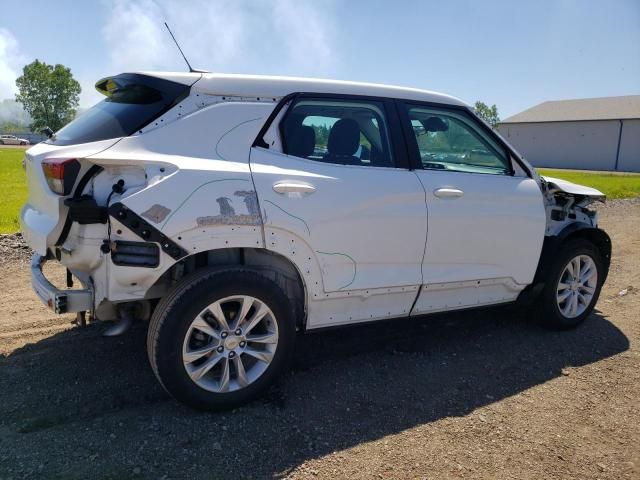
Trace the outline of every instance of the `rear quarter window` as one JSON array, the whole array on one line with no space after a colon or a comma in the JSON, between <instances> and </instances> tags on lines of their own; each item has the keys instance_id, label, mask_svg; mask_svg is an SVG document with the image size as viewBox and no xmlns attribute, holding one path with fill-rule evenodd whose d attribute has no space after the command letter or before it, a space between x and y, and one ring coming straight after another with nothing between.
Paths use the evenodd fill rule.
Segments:
<instances>
[{"instance_id":1,"label":"rear quarter window","mask_svg":"<svg viewBox=\"0 0 640 480\"><path fill-rule=\"evenodd\" d=\"M164 113L188 95L190 86L149 76L136 74L124 74L100 80L95 86L106 98L89 109L57 132L47 143L58 145L67 145L85 143L128 136L138 131Z\"/></svg>"}]
</instances>

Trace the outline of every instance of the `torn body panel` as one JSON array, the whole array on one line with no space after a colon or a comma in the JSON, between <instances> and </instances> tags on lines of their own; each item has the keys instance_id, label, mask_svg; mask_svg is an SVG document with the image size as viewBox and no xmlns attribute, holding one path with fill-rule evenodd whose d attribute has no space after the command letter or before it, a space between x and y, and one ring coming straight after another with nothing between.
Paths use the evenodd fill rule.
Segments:
<instances>
[{"instance_id":1,"label":"torn body panel","mask_svg":"<svg viewBox=\"0 0 640 480\"><path fill-rule=\"evenodd\" d=\"M546 176L543 176L544 181L548 184L550 193L558 192L578 196L587 197L592 199L595 201L603 201L607 198L603 193L596 189L589 187L577 184L564 180Z\"/></svg>"},{"instance_id":2,"label":"torn body panel","mask_svg":"<svg viewBox=\"0 0 640 480\"><path fill-rule=\"evenodd\" d=\"M544 195L547 218L546 236L556 236L572 223L579 222L597 228L597 212L586 208L595 201L605 202L606 196L596 189L549 177L541 177L540 187Z\"/></svg>"},{"instance_id":3,"label":"torn body panel","mask_svg":"<svg viewBox=\"0 0 640 480\"><path fill-rule=\"evenodd\" d=\"M66 240L57 253L61 262L79 276L91 276L95 281L95 308L107 319L113 310L108 304L161 296L164 292L153 288L162 276L182 258L210 250L230 248L260 248L264 246L261 214L248 163L249 150L257 132L274 105L268 102L227 101L217 98L200 104L190 112L180 114L181 122L169 121L167 115L176 114L173 110L158 119L158 125L132 136L122 139L110 148L88 157L82 161L103 167L82 192L102 208L119 204L131 218L118 218L118 212L112 212L108 223L81 224L73 222ZM120 254L115 263L110 255L116 245L132 245L125 242L153 242L160 246L159 258L142 258L137 261L129 257L138 248L127 253L126 262ZM163 246L163 237L180 253L174 254ZM123 191L115 191L113 186L121 182Z\"/></svg>"}]
</instances>

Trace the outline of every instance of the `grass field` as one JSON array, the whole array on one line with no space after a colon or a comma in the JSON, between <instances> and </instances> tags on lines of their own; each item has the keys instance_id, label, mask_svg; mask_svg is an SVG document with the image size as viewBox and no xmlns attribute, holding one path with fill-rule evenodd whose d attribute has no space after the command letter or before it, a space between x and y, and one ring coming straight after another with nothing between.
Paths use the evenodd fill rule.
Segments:
<instances>
[{"instance_id":1,"label":"grass field","mask_svg":"<svg viewBox=\"0 0 640 480\"><path fill-rule=\"evenodd\" d=\"M21 162L24 155L24 150L16 148L0 148L0 233L13 233L19 230L19 226L18 217L20 209L26 198L27 190L25 173L22 167Z\"/></svg>"},{"instance_id":2,"label":"grass field","mask_svg":"<svg viewBox=\"0 0 640 480\"><path fill-rule=\"evenodd\" d=\"M21 161L24 155L24 149L6 148L0 148L0 233L13 233L19 230L18 216L20 209L26 198L27 191L24 171L21 165ZM605 193L609 199L633 197L640 196L640 174L624 174L592 173L577 171L563 170L539 169L541 174L563 179L595 188Z\"/></svg>"}]
</instances>

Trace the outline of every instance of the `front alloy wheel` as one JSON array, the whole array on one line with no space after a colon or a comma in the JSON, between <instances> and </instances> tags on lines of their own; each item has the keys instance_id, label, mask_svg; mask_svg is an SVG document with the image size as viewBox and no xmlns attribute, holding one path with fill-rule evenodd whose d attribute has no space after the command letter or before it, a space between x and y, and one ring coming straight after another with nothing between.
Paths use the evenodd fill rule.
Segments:
<instances>
[{"instance_id":1,"label":"front alloy wheel","mask_svg":"<svg viewBox=\"0 0 640 480\"><path fill-rule=\"evenodd\" d=\"M580 316L592 303L597 286L598 278L597 268L593 259L587 255L577 255L567 264L562 273L558 282L556 299L558 307L565 318L574 318Z\"/></svg>"},{"instance_id":2,"label":"front alloy wheel","mask_svg":"<svg viewBox=\"0 0 640 480\"><path fill-rule=\"evenodd\" d=\"M548 268L546 281L534 312L537 316L539 321L552 328L561 329L573 328L586 319L592 311L598 299L603 280L606 276L605 263L599 250L593 243L585 239L574 239L566 242L553 258L552 263Z\"/></svg>"}]
</instances>

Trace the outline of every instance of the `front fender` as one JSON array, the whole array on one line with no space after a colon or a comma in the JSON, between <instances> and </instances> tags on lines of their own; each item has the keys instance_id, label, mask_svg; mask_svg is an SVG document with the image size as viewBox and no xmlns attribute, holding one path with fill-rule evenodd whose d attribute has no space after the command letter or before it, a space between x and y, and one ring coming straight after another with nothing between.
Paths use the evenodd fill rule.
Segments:
<instances>
[{"instance_id":1,"label":"front fender","mask_svg":"<svg viewBox=\"0 0 640 480\"><path fill-rule=\"evenodd\" d=\"M548 272L556 255L563 244L568 241L575 238L583 238L592 242L598 248L605 263L605 268L603 282L607 279L611 259L612 247L610 236L603 230L583 222L575 222L568 225L556 235L545 237L540 258L534 279L533 284L544 283L547 277Z\"/></svg>"}]
</instances>

